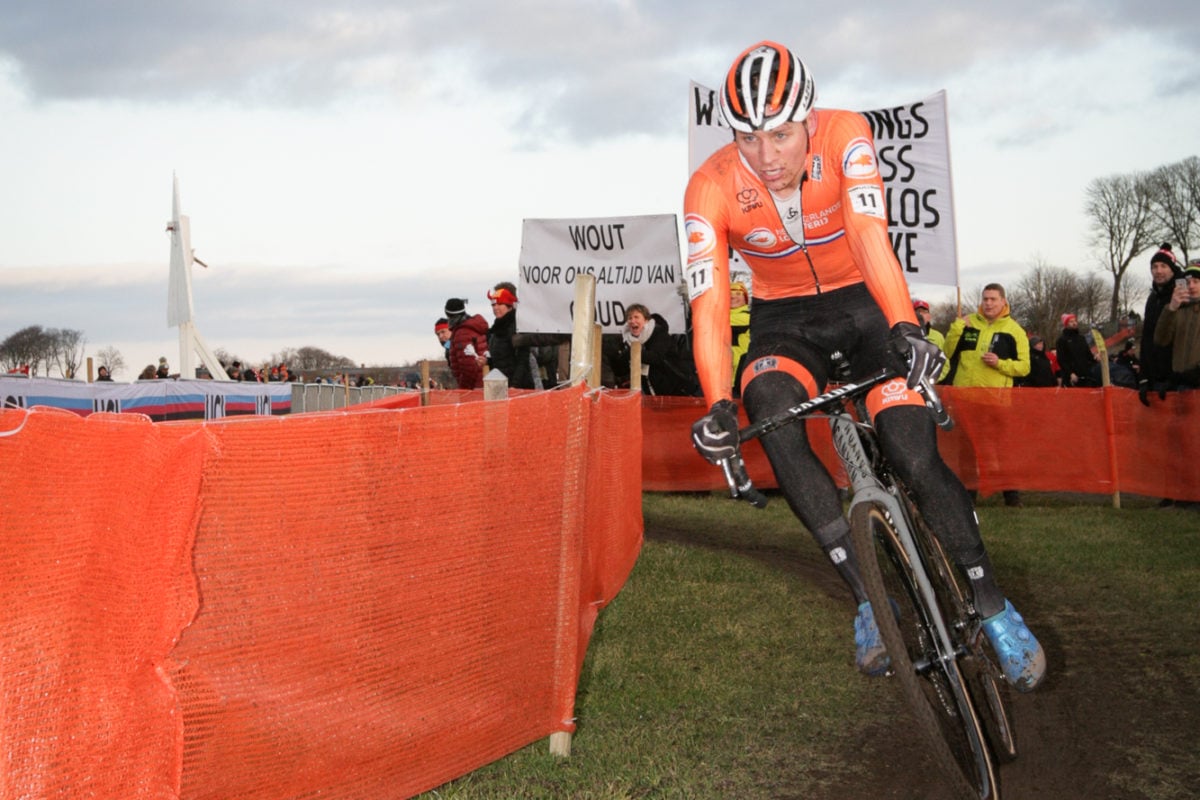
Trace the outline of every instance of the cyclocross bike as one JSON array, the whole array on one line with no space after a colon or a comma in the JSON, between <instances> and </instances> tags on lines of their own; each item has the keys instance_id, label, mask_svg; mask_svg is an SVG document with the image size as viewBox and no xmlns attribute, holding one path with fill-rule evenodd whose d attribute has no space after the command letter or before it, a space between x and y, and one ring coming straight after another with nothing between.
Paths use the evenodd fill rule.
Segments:
<instances>
[{"instance_id":1,"label":"cyclocross bike","mask_svg":"<svg viewBox=\"0 0 1200 800\"><path fill-rule=\"evenodd\" d=\"M923 519L909 491L886 462L864 404L868 390L897 376L887 369L865 380L841 384L814 398L740 430L738 439L743 443L783 426L813 418L828 418L834 446L852 490L848 513L853 544L859 557L865 587L891 661L888 674L897 677L918 724L925 731L934 756L964 796L992 800L999 798L999 764L1017 756L1013 731L1002 692L1004 680L983 632L981 621L956 569ZM752 486L739 452L721 464L733 496L763 507L767 498ZM952 424L932 386L926 381L919 388L941 427L949 429Z\"/></svg>"}]
</instances>

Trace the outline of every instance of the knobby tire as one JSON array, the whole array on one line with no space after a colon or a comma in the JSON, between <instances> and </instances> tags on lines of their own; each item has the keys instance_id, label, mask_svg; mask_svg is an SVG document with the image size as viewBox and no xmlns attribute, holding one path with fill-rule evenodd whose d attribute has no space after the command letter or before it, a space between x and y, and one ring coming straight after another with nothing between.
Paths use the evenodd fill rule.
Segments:
<instances>
[{"instance_id":1,"label":"knobby tire","mask_svg":"<svg viewBox=\"0 0 1200 800\"><path fill-rule=\"evenodd\" d=\"M851 526L854 546L859 558L864 584L875 613L875 618L891 660L891 672L896 676L919 728L924 731L934 758L940 765L963 797L998 800L998 768L985 737L984 727L958 659L940 657L931 615L941 609L930 610L919 593L910 562L901 545L891 520L881 507L866 502L852 507ZM929 575L931 581L938 581L938 576Z\"/></svg>"}]
</instances>

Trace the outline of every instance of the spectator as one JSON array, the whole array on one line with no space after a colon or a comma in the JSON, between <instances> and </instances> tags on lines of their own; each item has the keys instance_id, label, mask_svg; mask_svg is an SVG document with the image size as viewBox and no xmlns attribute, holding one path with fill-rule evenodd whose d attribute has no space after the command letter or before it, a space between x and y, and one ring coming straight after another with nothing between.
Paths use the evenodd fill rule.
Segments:
<instances>
[{"instance_id":1,"label":"spectator","mask_svg":"<svg viewBox=\"0 0 1200 800\"><path fill-rule=\"evenodd\" d=\"M1018 323L1011 318L1004 287L996 282L984 287L978 311L955 321L948 331L945 344L947 352L951 353L949 370L943 381L958 386L1011 387L1015 379L1028 375L1030 370L1029 339Z\"/></svg>"},{"instance_id":2,"label":"spectator","mask_svg":"<svg viewBox=\"0 0 1200 800\"><path fill-rule=\"evenodd\" d=\"M748 292L744 283L737 281L730 285L730 319L732 350L733 392L735 397L740 396L740 382L744 358L749 346L750 309Z\"/></svg>"},{"instance_id":3,"label":"spectator","mask_svg":"<svg viewBox=\"0 0 1200 800\"><path fill-rule=\"evenodd\" d=\"M535 383L534 367L529 346L518 345L513 341L516 334L516 306L518 302L515 285L509 282L503 282L496 285L488 294L495 319L487 336L487 364L504 374L510 388L525 389L542 388Z\"/></svg>"},{"instance_id":4,"label":"spectator","mask_svg":"<svg viewBox=\"0 0 1200 800\"><path fill-rule=\"evenodd\" d=\"M984 288L978 312L956 321L949 329L945 346L953 351L950 373L954 386L1013 387L1015 379L1028 375L1031 369L1029 338L1017 322L1011 318L1004 287L997 283L991 283ZM1019 507L1022 503L1018 490L1009 489L1002 491L1006 506Z\"/></svg>"},{"instance_id":5,"label":"spectator","mask_svg":"<svg viewBox=\"0 0 1200 800\"><path fill-rule=\"evenodd\" d=\"M1188 390L1200 388L1200 265L1192 264L1183 271L1186 285L1177 283L1170 301L1163 310L1154 334L1156 343L1161 346L1172 345L1171 380L1179 390Z\"/></svg>"},{"instance_id":6,"label":"spectator","mask_svg":"<svg viewBox=\"0 0 1200 800\"><path fill-rule=\"evenodd\" d=\"M1056 369L1045 350L1045 344L1043 338L1033 334L1029 339L1030 371L1026 376L1014 380L1014 385L1028 387L1058 387Z\"/></svg>"},{"instance_id":7,"label":"spectator","mask_svg":"<svg viewBox=\"0 0 1200 800\"><path fill-rule=\"evenodd\" d=\"M111 383L112 379L108 368L107 366L101 365L98 369L97 382L106 381Z\"/></svg>"},{"instance_id":8,"label":"spectator","mask_svg":"<svg viewBox=\"0 0 1200 800\"><path fill-rule=\"evenodd\" d=\"M450 351L451 333L449 321L444 317L437 319L434 326L435 335L442 346L447 365L450 363Z\"/></svg>"},{"instance_id":9,"label":"spectator","mask_svg":"<svg viewBox=\"0 0 1200 800\"><path fill-rule=\"evenodd\" d=\"M444 312L449 323L451 331L451 342L449 350L449 363L459 389L481 389L483 373L478 357L488 357L487 334L489 327L485 319L478 314L468 316L466 312L466 299L450 298L445 305Z\"/></svg>"},{"instance_id":10,"label":"spectator","mask_svg":"<svg viewBox=\"0 0 1200 800\"><path fill-rule=\"evenodd\" d=\"M1139 385L1141 369L1140 361L1136 354L1136 344L1133 338L1125 340L1121 350L1114 356L1110 365L1110 384L1136 389Z\"/></svg>"},{"instance_id":11,"label":"spectator","mask_svg":"<svg viewBox=\"0 0 1200 800\"><path fill-rule=\"evenodd\" d=\"M1163 310L1170 302L1175 289L1176 281L1183 278L1183 272L1171 251L1169 243L1164 242L1150 258L1151 289L1146 301L1143 317L1143 330L1139 358L1141 365L1141 373L1139 377L1139 398L1143 404L1149 406L1149 392L1158 392L1162 398L1171 387L1172 345L1158 345L1155 340L1155 331Z\"/></svg>"},{"instance_id":12,"label":"spectator","mask_svg":"<svg viewBox=\"0 0 1200 800\"><path fill-rule=\"evenodd\" d=\"M626 326L611 358L615 379L619 385L628 385L632 342L641 342L642 392L653 395L696 396L700 389L692 361L686 357L685 348L676 337L671 335L668 322L659 314L652 314L645 305L634 303L626 307Z\"/></svg>"},{"instance_id":13,"label":"spectator","mask_svg":"<svg viewBox=\"0 0 1200 800\"><path fill-rule=\"evenodd\" d=\"M1064 313L1061 318L1063 331L1056 343L1056 350L1060 368L1059 378L1063 387L1092 386L1100 385L1092 376L1096 361L1096 357L1092 349L1092 344L1080 333L1076 314Z\"/></svg>"},{"instance_id":14,"label":"spectator","mask_svg":"<svg viewBox=\"0 0 1200 800\"><path fill-rule=\"evenodd\" d=\"M166 357L160 357L156 373L156 377L159 379L165 379L170 377L170 372L168 363Z\"/></svg>"},{"instance_id":15,"label":"spectator","mask_svg":"<svg viewBox=\"0 0 1200 800\"><path fill-rule=\"evenodd\" d=\"M233 381L238 381L242 380L242 363L238 360L234 360L226 371L229 378Z\"/></svg>"},{"instance_id":16,"label":"spectator","mask_svg":"<svg viewBox=\"0 0 1200 800\"><path fill-rule=\"evenodd\" d=\"M946 344L944 335L932 327L932 318L929 303L921 299L913 299L913 307L915 312L920 326L924 333L926 339L935 344L944 352Z\"/></svg>"},{"instance_id":17,"label":"spectator","mask_svg":"<svg viewBox=\"0 0 1200 800\"><path fill-rule=\"evenodd\" d=\"M139 376L138 380L153 380L158 378L157 370L153 364L148 364L142 371Z\"/></svg>"}]
</instances>

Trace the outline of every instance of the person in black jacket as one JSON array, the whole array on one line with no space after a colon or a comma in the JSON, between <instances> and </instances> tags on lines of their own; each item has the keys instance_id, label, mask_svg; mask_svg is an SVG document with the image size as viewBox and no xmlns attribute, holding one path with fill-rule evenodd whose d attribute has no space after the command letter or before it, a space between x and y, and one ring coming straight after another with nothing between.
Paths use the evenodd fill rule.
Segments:
<instances>
[{"instance_id":1,"label":"person in black jacket","mask_svg":"<svg viewBox=\"0 0 1200 800\"><path fill-rule=\"evenodd\" d=\"M488 294L495 319L488 333L488 362L491 368L501 371L507 379L510 388L525 389L542 388L536 385L531 359L531 352L529 346L518 346L514 341L517 332L516 305L518 301L515 285L509 282L500 282Z\"/></svg>"},{"instance_id":2,"label":"person in black jacket","mask_svg":"<svg viewBox=\"0 0 1200 800\"><path fill-rule=\"evenodd\" d=\"M1093 369L1096 365L1096 358L1092 351L1090 341L1080 332L1076 314L1064 313L1061 318L1064 330L1057 340L1056 349L1060 370L1059 375L1062 387L1094 387L1100 385L1093 377Z\"/></svg>"},{"instance_id":3,"label":"person in black jacket","mask_svg":"<svg viewBox=\"0 0 1200 800\"><path fill-rule=\"evenodd\" d=\"M1152 286L1146 301L1143 318L1143 329L1139 357L1141 368L1138 388L1140 401L1149 407L1149 392L1164 393L1173 388L1171 363L1172 359L1172 344L1159 345L1154 342L1154 333L1163 310L1169 303L1175 288L1176 280L1183 277L1183 273L1171 250L1169 243L1163 243L1150 259Z\"/></svg>"},{"instance_id":4,"label":"person in black jacket","mask_svg":"<svg viewBox=\"0 0 1200 800\"><path fill-rule=\"evenodd\" d=\"M1042 337L1033 334L1029 339L1030 371L1027 375L1016 379L1013 385L1028 387L1058 387L1058 381L1052 364L1048 356L1045 352L1045 343Z\"/></svg>"},{"instance_id":5,"label":"person in black jacket","mask_svg":"<svg viewBox=\"0 0 1200 800\"><path fill-rule=\"evenodd\" d=\"M641 342L642 390L645 394L685 396L699 396L699 383L693 362L687 356L689 349L681 337L672 335L667 321L659 314L652 314L646 306L634 302L626 308L626 327L619 343L614 341L608 347L608 358L617 385L628 385L631 342Z\"/></svg>"}]
</instances>

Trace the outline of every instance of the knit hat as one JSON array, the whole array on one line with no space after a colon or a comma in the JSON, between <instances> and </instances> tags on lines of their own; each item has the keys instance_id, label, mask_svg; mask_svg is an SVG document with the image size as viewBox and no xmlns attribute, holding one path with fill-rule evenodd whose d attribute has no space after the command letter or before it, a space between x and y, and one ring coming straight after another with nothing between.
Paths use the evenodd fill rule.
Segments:
<instances>
[{"instance_id":1,"label":"knit hat","mask_svg":"<svg viewBox=\"0 0 1200 800\"><path fill-rule=\"evenodd\" d=\"M515 294L507 288L499 288L492 291L489 291L487 295L490 301L504 305L513 306L518 302Z\"/></svg>"},{"instance_id":2,"label":"knit hat","mask_svg":"<svg viewBox=\"0 0 1200 800\"><path fill-rule=\"evenodd\" d=\"M1177 263L1173 253L1169 247L1164 247L1155 252L1150 259L1151 265L1158 263L1164 263L1171 267L1175 267Z\"/></svg>"},{"instance_id":3,"label":"knit hat","mask_svg":"<svg viewBox=\"0 0 1200 800\"><path fill-rule=\"evenodd\" d=\"M1077 318L1075 314L1068 313L1064 313L1061 317L1061 324L1065 327L1072 321L1077 321Z\"/></svg>"},{"instance_id":4,"label":"knit hat","mask_svg":"<svg viewBox=\"0 0 1200 800\"><path fill-rule=\"evenodd\" d=\"M465 305L467 300L458 298L451 298L446 301L444 312L448 317L459 315L464 315L466 312Z\"/></svg>"},{"instance_id":5,"label":"knit hat","mask_svg":"<svg viewBox=\"0 0 1200 800\"><path fill-rule=\"evenodd\" d=\"M1183 270L1183 274L1184 276L1200 278L1200 263L1193 263Z\"/></svg>"},{"instance_id":6,"label":"knit hat","mask_svg":"<svg viewBox=\"0 0 1200 800\"><path fill-rule=\"evenodd\" d=\"M921 299L913 299L913 306L914 310L922 309L926 311L930 311L930 307L928 302Z\"/></svg>"}]
</instances>

